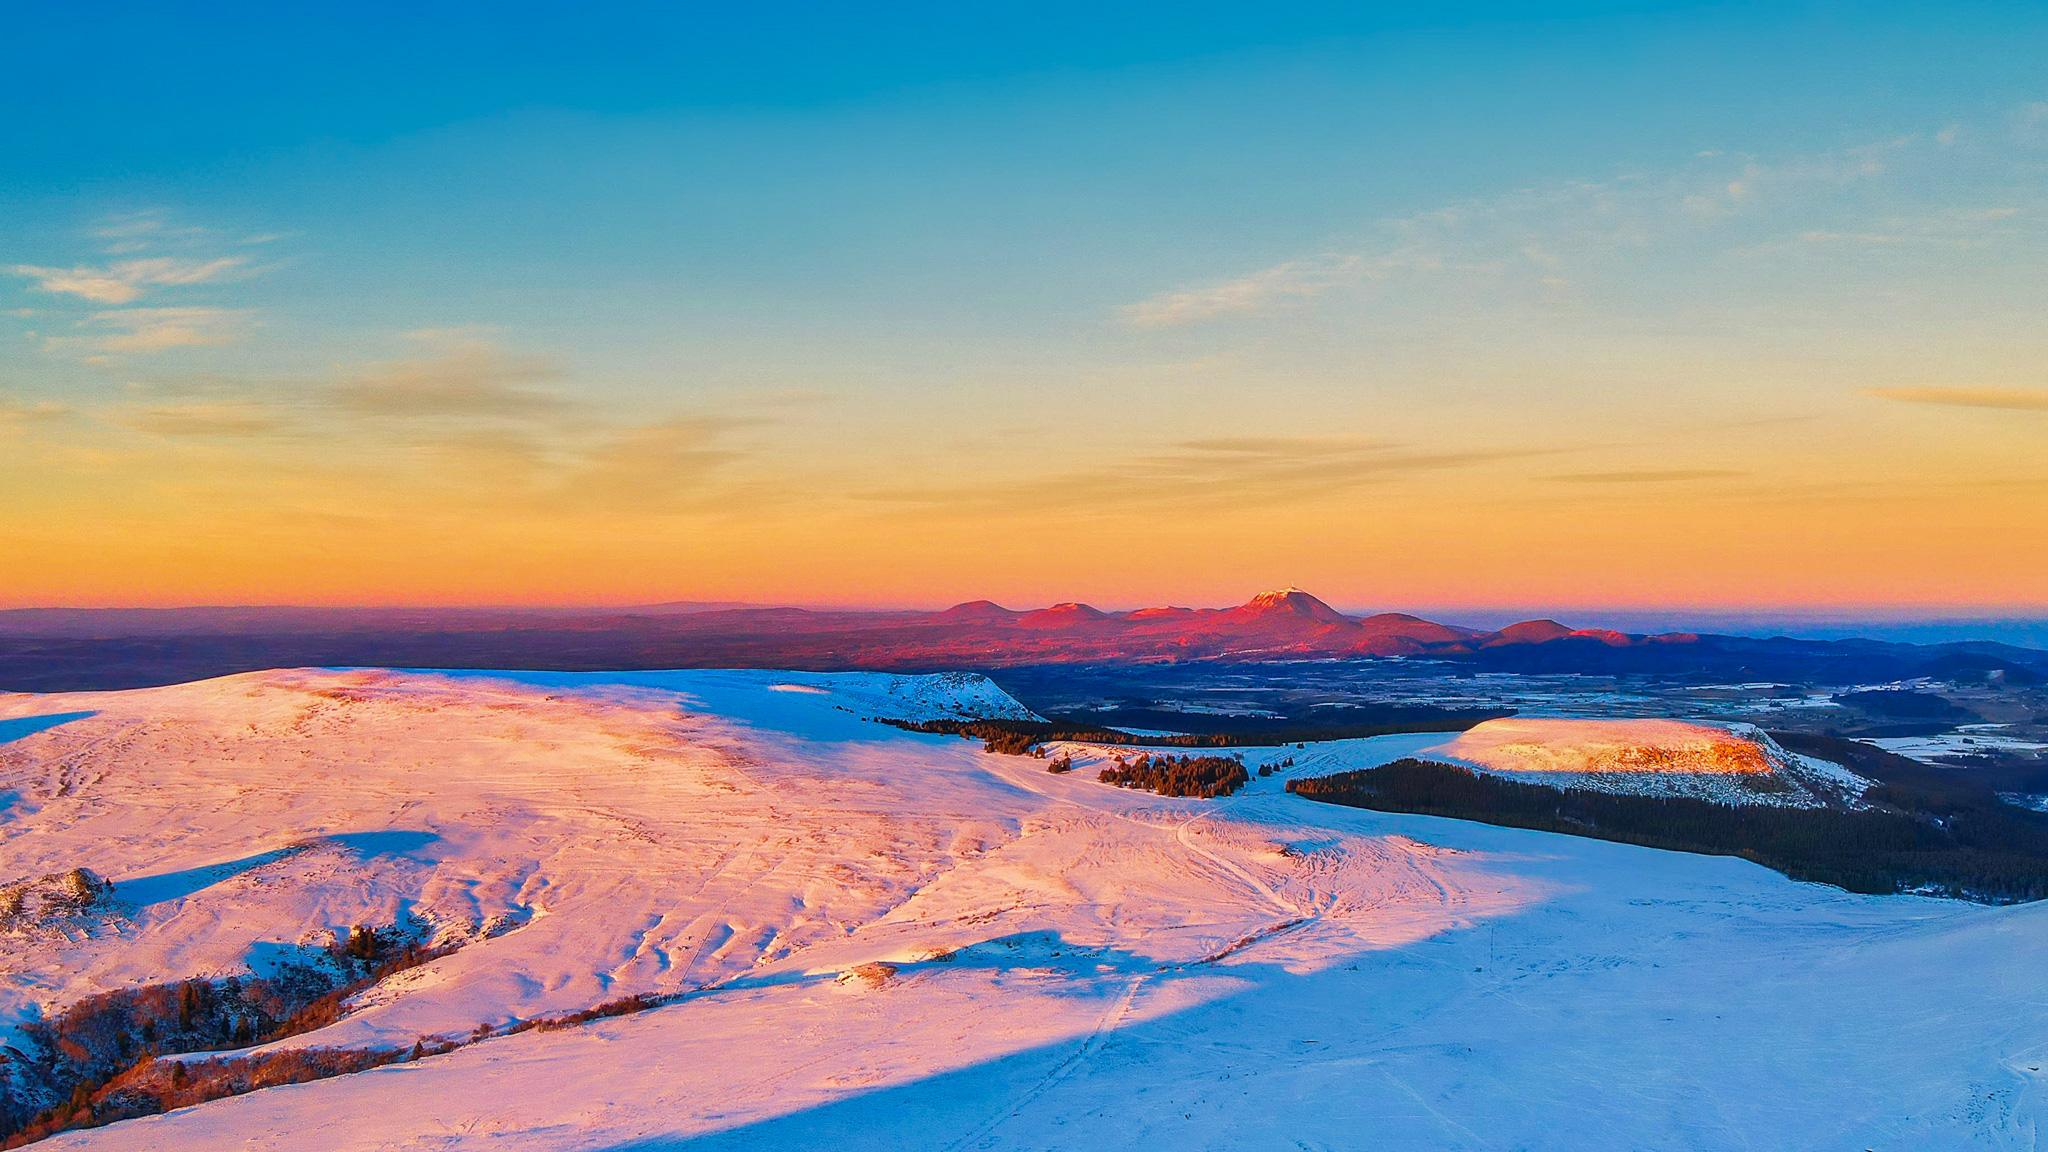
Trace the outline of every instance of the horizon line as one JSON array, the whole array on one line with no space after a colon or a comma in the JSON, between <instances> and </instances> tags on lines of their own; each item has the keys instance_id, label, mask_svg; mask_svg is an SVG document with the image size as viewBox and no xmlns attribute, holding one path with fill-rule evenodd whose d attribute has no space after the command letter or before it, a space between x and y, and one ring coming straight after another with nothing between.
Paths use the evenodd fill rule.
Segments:
<instances>
[{"instance_id":1,"label":"horizon line","mask_svg":"<svg viewBox=\"0 0 2048 1152\"><path fill-rule=\"evenodd\" d=\"M536 612L559 613L614 612L687 608L701 611L786 609L854 614L935 613L968 603L993 603L1010 611L1029 612L1064 604L1083 604L1111 614L1163 607L1221 610L1240 606L1254 597L1230 603L1210 605L1064 599L1017 609L985 596L941 603L678 599L633 601L517 602L438 602L431 601L343 602L296 601L181 603L26 604L0 607L0 614L49 613L310 611L333 612ZM1302 591L1344 614L1363 617L1384 614L1440 615L1475 614L1498 616L1526 613L1518 619L1536 619L1558 614L1593 613L1640 617L1700 616L1709 618L1822 622L2048 622L2048 604L1932 604L1905 602L1758 605L1517 602L1444 603L1403 606L1349 604L1327 600L1305 589L1290 587L1273 591Z\"/></svg>"}]
</instances>

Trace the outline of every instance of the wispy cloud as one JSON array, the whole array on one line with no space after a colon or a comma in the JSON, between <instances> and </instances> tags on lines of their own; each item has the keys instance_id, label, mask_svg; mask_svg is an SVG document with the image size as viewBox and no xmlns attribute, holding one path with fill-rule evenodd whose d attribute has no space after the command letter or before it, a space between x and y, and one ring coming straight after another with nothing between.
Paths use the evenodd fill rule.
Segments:
<instances>
[{"instance_id":1,"label":"wispy cloud","mask_svg":"<svg viewBox=\"0 0 2048 1152\"><path fill-rule=\"evenodd\" d=\"M247 260L232 256L201 259L157 257L124 261L101 267L80 266L61 268L22 264L10 267L11 274L33 280L36 288L46 293L71 295L100 304L127 304L139 298L151 287L196 285L223 280L246 270Z\"/></svg>"},{"instance_id":2,"label":"wispy cloud","mask_svg":"<svg viewBox=\"0 0 2048 1152\"><path fill-rule=\"evenodd\" d=\"M250 315L249 311L204 307L167 307L163 308L131 308L98 312L92 317L93 323L114 332L91 341L94 347L111 352L152 353L177 348L214 346L232 343L240 337Z\"/></svg>"},{"instance_id":3,"label":"wispy cloud","mask_svg":"<svg viewBox=\"0 0 2048 1152\"><path fill-rule=\"evenodd\" d=\"M146 250L153 247L198 243L213 238L214 233L208 228L173 223L170 212L162 207L112 215L90 230L89 235L100 241L104 250L109 253L122 253Z\"/></svg>"},{"instance_id":4,"label":"wispy cloud","mask_svg":"<svg viewBox=\"0 0 2048 1152\"><path fill-rule=\"evenodd\" d=\"M555 488L556 499L580 506L609 509L662 510L701 504L714 472L743 458L747 453L730 442L731 433L758 421L732 416L704 415L615 430L604 443L579 457Z\"/></svg>"},{"instance_id":5,"label":"wispy cloud","mask_svg":"<svg viewBox=\"0 0 2048 1152\"><path fill-rule=\"evenodd\" d=\"M247 279L269 269L251 262L248 256L226 252L229 242L218 230L174 222L166 209L152 209L108 217L85 233L110 261L68 264L19 264L0 266L0 273L28 280L35 291L103 307L95 312L68 311L59 304L46 309L47 316L69 320L81 334L61 335L45 330L43 348L55 354L82 355L87 363L112 363L123 354L152 354L174 349L220 346L238 341L250 328L253 309L215 306L187 290Z\"/></svg>"},{"instance_id":6,"label":"wispy cloud","mask_svg":"<svg viewBox=\"0 0 2048 1152\"><path fill-rule=\"evenodd\" d=\"M2029 389L1972 387L1920 386L1914 387L1868 388L1863 390L1865 395L1901 402L1928 405L1975 408L2048 411L2048 389Z\"/></svg>"},{"instance_id":7,"label":"wispy cloud","mask_svg":"<svg viewBox=\"0 0 2048 1152\"><path fill-rule=\"evenodd\" d=\"M403 332L402 336L406 339L434 346L465 347L487 342L501 335L504 329L495 325L473 324L465 325L421 328Z\"/></svg>"},{"instance_id":8,"label":"wispy cloud","mask_svg":"<svg viewBox=\"0 0 2048 1152\"><path fill-rule=\"evenodd\" d=\"M129 412L119 421L135 429L167 437L243 437L268 436L281 430L287 425L280 413L270 406L254 401L245 400L215 403L190 403L149 406Z\"/></svg>"},{"instance_id":9,"label":"wispy cloud","mask_svg":"<svg viewBox=\"0 0 2048 1152\"><path fill-rule=\"evenodd\" d=\"M54 420L70 413L70 407L50 401L24 402L0 395L0 430L19 429L29 425Z\"/></svg>"},{"instance_id":10,"label":"wispy cloud","mask_svg":"<svg viewBox=\"0 0 2048 1152\"><path fill-rule=\"evenodd\" d=\"M467 420L405 424L334 410L280 385L266 396L235 396L215 381L203 386L213 395L103 405L60 421L69 412L52 406L0 402L0 444L24 440L54 455L155 479L204 501L222 500L214 486L232 476L236 498L296 517L343 515L361 524L427 517L533 518L579 524L595 518L751 515L791 499L789 485L772 476L751 476L741 468L757 451L737 434L764 421L715 413L681 416L644 424L607 424L591 419L563 429L554 420L525 423Z\"/></svg>"},{"instance_id":11,"label":"wispy cloud","mask_svg":"<svg viewBox=\"0 0 2048 1152\"><path fill-rule=\"evenodd\" d=\"M529 416L562 410L568 402L561 396L532 386L561 378L559 366L544 358L508 356L487 344L471 344L442 356L385 363L359 377L331 387L328 394L335 407L358 414L392 417L506 417Z\"/></svg>"},{"instance_id":12,"label":"wispy cloud","mask_svg":"<svg viewBox=\"0 0 2048 1152\"><path fill-rule=\"evenodd\" d=\"M2007 203L1974 209L1954 204L1953 173L1958 164L1980 164L1987 196L2033 185L2035 177L2015 182L2023 141L2009 132L1968 147L1949 137L1906 135L1826 152L1769 159L1711 151L1664 170L1626 171L1601 180L1572 180L1469 200L1367 224L1359 240L1240 275L1172 288L1115 309L1120 321L1137 329L1162 329L1279 314L1317 300L1382 284L1428 283L1441 292L1478 288L1530 300L1553 300L1595 282L1634 283L1658 271L1699 270L1728 255L1805 251L1807 260L1828 249L1875 251L1918 244L1948 249L2008 233L2021 210Z\"/></svg>"},{"instance_id":13,"label":"wispy cloud","mask_svg":"<svg viewBox=\"0 0 2048 1152\"><path fill-rule=\"evenodd\" d=\"M1139 328L1157 328L1204 322L1231 316L1266 312L1286 304L1311 299L1351 279L1361 260L1356 254L1287 262L1243 277L1162 293L1144 301L1122 307L1118 312L1125 322Z\"/></svg>"},{"instance_id":14,"label":"wispy cloud","mask_svg":"<svg viewBox=\"0 0 2048 1152\"><path fill-rule=\"evenodd\" d=\"M1748 474L1742 471L1722 469L1669 469L1573 473L1553 475L1543 478L1552 481L1575 483L1613 484L1666 483L1742 477Z\"/></svg>"},{"instance_id":15,"label":"wispy cloud","mask_svg":"<svg viewBox=\"0 0 2048 1152\"><path fill-rule=\"evenodd\" d=\"M1339 436L1316 437L1242 436L1204 438L1182 441L1174 446L1186 459L1259 460L1270 462L1299 461L1356 456L1380 452L1396 447L1393 442L1370 438Z\"/></svg>"},{"instance_id":16,"label":"wispy cloud","mask_svg":"<svg viewBox=\"0 0 2048 1152\"><path fill-rule=\"evenodd\" d=\"M1844 243L1866 245L1893 245L1907 243L1908 237L1878 233L1849 233L1821 230L1810 230L1801 234L1800 239L1810 244Z\"/></svg>"},{"instance_id":17,"label":"wispy cloud","mask_svg":"<svg viewBox=\"0 0 2048 1152\"><path fill-rule=\"evenodd\" d=\"M1110 466L1050 476L948 488L891 489L862 494L863 499L902 506L989 513L1047 513L1099 515L1170 509L1254 509L1315 499L1414 474L1474 466L1501 460L1544 454L1541 450L1515 449L1421 450L1375 439L1332 437L1249 437L1190 440L1160 452L1132 457Z\"/></svg>"}]
</instances>

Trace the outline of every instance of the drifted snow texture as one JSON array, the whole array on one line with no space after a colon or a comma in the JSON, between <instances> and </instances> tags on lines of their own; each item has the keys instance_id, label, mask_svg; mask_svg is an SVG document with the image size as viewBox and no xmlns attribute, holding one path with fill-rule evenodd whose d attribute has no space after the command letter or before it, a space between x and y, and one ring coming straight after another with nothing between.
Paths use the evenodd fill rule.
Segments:
<instances>
[{"instance_id":1,"label":"drifted snow texture","mask_svg":"<svg viewBox=\"0 0 2048 1152\"><path fill-rule=\"evenodd\" d=\"M589 675L276 672L139 692L0 698L0 719L91 712L0 746L0 880L54 878L51 924L0 939L0 1014L13 1022L112 987L260 970L355 923L402 924L463 949L375 988L351 1017L287 1045L396 1047L645 993L694 993L664 1007L562 1031L518 1033L424 1060L56 1137L49 1146L148 1149L1288 1148L2033 1148L2048 1057L2048 918L2039 906L1995 909L1910 897L1864 897L1795 882L1745 863L1465 823L1318 805L1282 793L1286 777L1369 766L1444 742L1433 734L1250 752L1247 761L1297 760L1226 801L1167 800L1099 785L1086 747L1069 775L953 737L907 733L863 720L1023 711L982 680L739 672ZM60 880L80 867L114 882L109 894Z\"/></svg>"}]
</instances>

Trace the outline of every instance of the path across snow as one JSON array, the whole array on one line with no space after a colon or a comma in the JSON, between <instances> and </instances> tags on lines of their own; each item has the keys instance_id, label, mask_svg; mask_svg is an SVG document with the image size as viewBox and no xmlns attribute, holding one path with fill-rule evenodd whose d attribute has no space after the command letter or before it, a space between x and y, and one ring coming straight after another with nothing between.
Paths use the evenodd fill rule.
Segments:
<instances>
[{"instance_id":1,"label":"path across snow","mask_svg":"<svg viewBox=\"0 0 2048 1152\"><path fill-rule=\"evenodd\" d=\"M866 715L933 716L1006 706L987 682L785 673L471 674L299 670L124 693L0 697L0 720L89 712L0 745L0 882L85 866L113 880L124 914L52 935L1 941L0 1010L11 1021L109 987L247 970L354 923L411 922L467 947L379 987L354 1016L289 1044L401 1046L644 992L687 995L665 1007L568 1030L494 1038L447 1055L57 1137L51 1147L183 1149L1262 1148L1635 1149L2034 1148L2048 1054L2048 923L2043 910L1848 895L1742 863L1458 822L1320 806L1282 793L1283 777L1384 763L1444 737L1390 737L1249 754L1298 762L1225 801L1170 801L1096 784L1091 767L1056 777L1039 760L982 753L979 743L868 724ZM838 976L876 960L898 967L880 983Z\"/></svg>"}]
</instances>

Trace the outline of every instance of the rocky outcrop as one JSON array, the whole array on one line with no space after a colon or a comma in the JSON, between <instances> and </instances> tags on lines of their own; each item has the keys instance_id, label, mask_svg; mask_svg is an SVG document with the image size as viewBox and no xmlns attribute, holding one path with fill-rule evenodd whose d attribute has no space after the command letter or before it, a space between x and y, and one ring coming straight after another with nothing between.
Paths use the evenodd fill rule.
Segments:
<instances>
[{"instance_id":1,"label":"rocky outcrop","mask_svg":"<svg viewBox=\"0 0 2048 1152\"><path fill-rule=\"evenodd\" d=\"M100 915L111 910L114 885L88 868L75 868L0 886L0 932L19 933L59 928L65 924Z\"/></svg>"}]
</instances>

